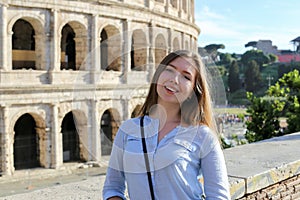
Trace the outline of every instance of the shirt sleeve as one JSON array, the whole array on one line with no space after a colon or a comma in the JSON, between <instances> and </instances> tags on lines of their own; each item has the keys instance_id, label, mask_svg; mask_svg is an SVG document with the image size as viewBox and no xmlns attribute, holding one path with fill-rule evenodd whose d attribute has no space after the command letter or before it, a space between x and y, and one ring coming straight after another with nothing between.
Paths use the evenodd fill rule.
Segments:
<instances>
[{"instance_id":1,"label":"shirt sleeve","mask_svg":"<svg viewBox=\"0 0 300 200\"><path fill-rule=\"evenodd\" d=\"M119 198L125 199L125 179L123 169L123 159L124 133L123 133L120 128L114 140L108 168L107 169L106 177L103 188L103 199L105 200L111 197L116 196L121 197Z\"/></svg>"},{"instance_id":2,"label":"shirt sleeve","mask_svg":"<svg viewBox=\"0 0 300 200\"><path fill-rule=\"evenodd\" d=\"M220 145L218 143L214 143L214 144L211 150L206 156L201 159L201 167L204 180L204 189L206 197L207 200L217 199L220 200L227 200L231 199L230 196L229 185L227 171L225 163L224 155Z\"/></svg>"}]
</instances>

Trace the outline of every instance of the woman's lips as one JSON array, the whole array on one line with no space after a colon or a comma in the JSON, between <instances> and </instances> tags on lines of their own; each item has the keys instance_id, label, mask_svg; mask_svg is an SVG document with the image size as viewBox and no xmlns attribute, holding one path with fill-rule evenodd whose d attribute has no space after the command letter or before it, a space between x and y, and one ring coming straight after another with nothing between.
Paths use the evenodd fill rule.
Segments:
<instances>
[{"instance_id":1,"label":"woman's lips","mask_svg":"<svg viewBox=\"0 0 300 200\"><path fill-rule=\"evenodd\" d=\"M168 86L164 86L164 87L168 93L174 94L178 92L179 91L175 88Z\"/></svg>"}]
</instances>

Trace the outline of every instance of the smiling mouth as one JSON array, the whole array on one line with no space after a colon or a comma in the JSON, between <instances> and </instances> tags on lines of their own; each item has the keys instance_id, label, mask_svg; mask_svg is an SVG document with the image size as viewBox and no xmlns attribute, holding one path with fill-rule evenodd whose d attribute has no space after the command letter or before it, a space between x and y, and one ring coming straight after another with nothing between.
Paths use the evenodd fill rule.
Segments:
<instances>
[{"instance_id":1,"label":"smiling mouth","mask_svg":"<svg viewBox=\"0 0 300 200\"><path fill-rule=\"evenodd\" d=\"M171 87L165 86L164 87L168 92L172 93L176 93L179 91Z\"/></svg>"}]
</instances>

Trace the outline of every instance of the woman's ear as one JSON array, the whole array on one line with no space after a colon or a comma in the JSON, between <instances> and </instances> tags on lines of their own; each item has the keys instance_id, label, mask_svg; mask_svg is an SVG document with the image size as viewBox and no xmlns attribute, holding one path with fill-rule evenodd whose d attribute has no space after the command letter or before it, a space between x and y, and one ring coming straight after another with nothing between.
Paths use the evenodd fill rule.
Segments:
<instances>
[{"instance_id":1,"label":"woman's ear","mask_svg":"<svg viewBox=\"0 0 300 200\"><path fill-rule=\"evenodd\" d=\"M198 82L196 82L196 84L195 88L197 92L201 95L202 95L202 88Z\"/></svg>"}]
</instances>

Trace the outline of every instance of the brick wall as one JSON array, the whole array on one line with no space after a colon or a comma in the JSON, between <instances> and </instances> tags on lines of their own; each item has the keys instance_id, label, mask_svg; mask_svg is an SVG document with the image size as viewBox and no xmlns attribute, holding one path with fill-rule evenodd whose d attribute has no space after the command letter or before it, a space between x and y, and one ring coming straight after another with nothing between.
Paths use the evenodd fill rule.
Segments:
<instances>
[{"instance_id":1,"label":"brick wall","mask_svg":"<svg viewBox=\"0 0 300 200\"><path fill-rule=\"evenodd\" d=\"M251 194L248 194L241 198L238 199L241 200L293 200L300 199L300 175L298 175L277 183L266 188L264 188Z\"/></svg>"}]
</instances>

